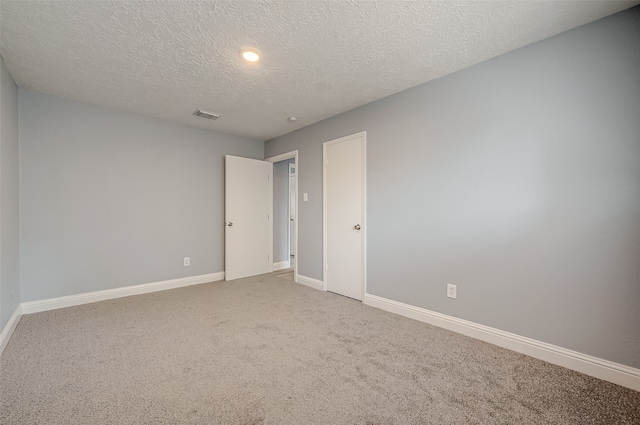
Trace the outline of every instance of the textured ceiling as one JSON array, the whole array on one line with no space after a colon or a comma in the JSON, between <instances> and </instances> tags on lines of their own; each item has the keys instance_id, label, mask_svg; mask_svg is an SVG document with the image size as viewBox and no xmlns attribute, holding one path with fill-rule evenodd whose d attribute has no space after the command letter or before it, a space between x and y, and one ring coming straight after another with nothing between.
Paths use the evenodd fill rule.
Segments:
<instances>
[{"instance_id":1,"label":"textured ceiling","mask_svg":"<svg viewBox=\"0 0 640 425\"><path fill-rule=\"evenodd\" d=\"M18 86L64 97L117 108L261 140L267 140L356 107L633 6L640 2L594 1L484 1L277 1L99 1L33 2L1 0L1 53ZM263 60L256 64L244 63L239 54L241 47L255 47L263 52ZM217 121L207 121L192 115L198 107L223 114ZM288 116L297 116L297 122L287 122Z\"/></svg>"}]
</instances>

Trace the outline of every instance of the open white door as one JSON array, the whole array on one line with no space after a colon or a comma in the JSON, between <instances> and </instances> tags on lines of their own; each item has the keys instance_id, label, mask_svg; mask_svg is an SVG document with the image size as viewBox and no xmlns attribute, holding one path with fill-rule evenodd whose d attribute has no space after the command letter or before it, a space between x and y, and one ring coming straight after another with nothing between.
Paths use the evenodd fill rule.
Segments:
<instances>
[{"instance_id":1,"label":"open white door","mask_svg":"<svg viewBox=\"0 0 640 425\"><path fill-rule=\"evenodd\" d=\"M326 290L359 300L363 299L366 279L365 202L366 132L360 133L324 143L323 203L324 207L324 281Z\"/></svg>"},{"instance_id":2,"label":"open white door","mask_svg":"<svg viewBox=\"0 0 640 425\"><path fill-rule=\"evenodd\" d=\"M272 195L272 163L227 155L225 161L225 281L271 272L273 263L271 259L272 243L271 201Z\"/></svg>"}]
</instances>

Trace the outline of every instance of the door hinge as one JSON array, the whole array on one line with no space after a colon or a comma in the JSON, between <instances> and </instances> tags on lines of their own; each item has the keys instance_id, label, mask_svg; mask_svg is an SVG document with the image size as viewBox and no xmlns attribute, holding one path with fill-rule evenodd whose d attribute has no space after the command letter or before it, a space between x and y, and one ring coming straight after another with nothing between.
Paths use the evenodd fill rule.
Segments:
<instances>
[{"instance_id":1,"label":"door hinge","mask_svg":"<svg viewBox=\"0 0 640 425\"><path fill-rule=\"evenodd\" d=\"M325 264L325 271L328 271L328 264Z\"/></svg>"},{"instance_id":2,"label":"door hinge","mask_svg":"<svg viewBox=\"0 0 640 425\"><path fill-rule=\"evenodd\" d=\"M328 159L325 159L325 166L328 166Z\"/></svg>"}]
</instances>

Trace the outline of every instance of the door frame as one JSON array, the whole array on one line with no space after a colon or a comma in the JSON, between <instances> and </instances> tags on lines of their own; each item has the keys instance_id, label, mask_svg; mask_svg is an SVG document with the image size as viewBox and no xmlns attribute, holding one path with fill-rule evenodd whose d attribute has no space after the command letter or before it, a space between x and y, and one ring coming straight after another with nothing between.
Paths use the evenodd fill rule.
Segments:
<instances>
[{"instance_id":1,"label":"door frame","mask_svg":"<svg viewBox=\"0 0 640 425\"><path fill-rule=\"evenodd\" d=\"M298 238L299 232L298 220L299 212L299 159L298 150L288 152L264 159L268 162L274 163L294 158L296 166L295 183L296 187L295 189L296 197L294 218L295 222L295 232L294 238L295 242L294 253L294 282L298 284L298 279L299 271L298 267L299 263L298 261L299 257L298 253L299 249L299 242ZM273 206L273 190L271 196L271 203ZM273 238L272 236L271 249L273 251ZM273 225L274 219L271 225L272 229L271 232L273 232ZM273 253L272 254L272 260L273 258Z\"/></svg>"},{"instance_id":2,"label":"door frame","mask_svg":"<svg viewBox=\"0 0 640 425\"><path fill-rule=\"evenodd\" d=\"M366 130L356 133L332 140L323 143L323 238L323 277L324 291L327 291L327 210L327 146L339 143L357 137L362 137L361 157L362 175L362 218L362 249L362 285L361 294L363 303L367 292L367 276L366 272L367 268L366 242L367 236L366 180L366 144L367 146Z\"/></svg>"}]
</instances>

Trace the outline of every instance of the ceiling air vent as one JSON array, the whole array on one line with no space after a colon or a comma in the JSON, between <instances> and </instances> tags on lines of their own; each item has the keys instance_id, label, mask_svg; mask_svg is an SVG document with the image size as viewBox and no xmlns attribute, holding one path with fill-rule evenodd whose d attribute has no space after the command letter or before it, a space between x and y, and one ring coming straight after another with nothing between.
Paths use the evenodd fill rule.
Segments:
<instances>
[{"instance_id":1,"label":"ceiling air vent","mask_svg":"<svg viewBox=\"0 0 640 425\"><path fill-rule=\"evenodd\" d=\"M221 115L217 113L205 111L200 109L196 111L194 115L198 117L200 117L211 120L215 120L221 117Z\"/></svg>"}]
</instances>

